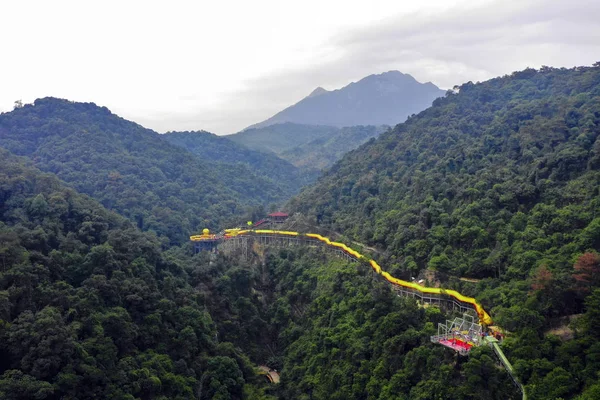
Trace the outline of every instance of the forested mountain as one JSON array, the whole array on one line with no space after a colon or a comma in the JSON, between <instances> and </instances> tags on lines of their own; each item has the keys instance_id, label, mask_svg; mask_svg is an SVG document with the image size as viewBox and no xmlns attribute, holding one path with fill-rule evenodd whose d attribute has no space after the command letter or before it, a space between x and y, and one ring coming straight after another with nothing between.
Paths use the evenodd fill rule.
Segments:
<instances>
[{"instance_id":1,"label":"forested mountain","mask_svg":"<svg viewBox=\"0 0 600 400\"><path fill-rule=\"evenodd\" d=\"M462 398L473 393L492 399L510 399L515 393L505 372L494 367L490 351L485 349L460 363L460 368L450 368L456 361L453 354L427 342L435 323L443 317L435 308L427 311L396 297L362 265L328 261L321 252L303 250L274 252L261 262L240 263L233 258L203 254L191 258L189 247L162 252L157 236L139 231L131 222L109 211L90 198L64 186L56 177L38 170L0 148L0 398L8 400L98 398L135 399L297 399L397 398L430 398L443 384L450 398ZM270 385L256 374L251 358L283 371L281 385Z\"/></svg>"},{"instance_id":2,"label":"forested mountain","mask_svg":"<svg viewBox=\"0 0 600 400\"><path fill-rule=\"evenodd\" d=\"M279 198L282 192L269 175L249 171L291 167L270 156L248 152L210 135L199 133L172 134L179 148L154 132L112 115L105 107L48 98L0 116L0 144L25 157L17 157L0 147L0 398L5 399L256 399L500 400L521 398L509 376L495 361L493 351L484 345L464 357L428 339L448 316L435 307L419 307L413 299L401 299L362 262L346 263L317 248L247 249L248 260L222 253L194 255L186 240L187 230L238 223L246 205ZM345 155L314 185L288 204L323 229L334 230L384 250L377 260L391 273L406 280L417 276L478 298L507 336L502 346L527 390L528 399L600 399L600 64L594 67L530 69L478 84L466 83L434 102L433 106ZM281 383L270 385L255 370L259 363L281 371ZM346 130L361 141L372 132L372 126ZM317 141L324 151L313 156L313 164L336 146ZM84 191L130 219L120 216L74 188ZM322 127L332 141L338 131ZM211 146L217 154L209 154L202 146ZM214 162L233 157L233 163Z\"/></svg>"},{"instance_id":3,"label":"forested mountain","mask_svg":"<svg viewBox=\"0 0 600 400\"><path fill-rule=\"evenodd\" d=\"M404 121L409 115L417 113L430 106L433 100L444 95L444 91L430 82L420 83L408 74L404 74L398 71L390 71L385 73L371 75L337 90L329 91L319 87L313 91L310 95L266 120L246 128L263 128L271 125L289 122L293 123L342 127L360 125L394 125Z\"/></svg>"},{"instance_id":4,"label":"forested mountain","mask_svg":"<svg viewBox=\"0 0 600 400\"><path fill-rule=\"evenodd\" d=\"M279 343L283 345L283 361L282 386L278 395L283 399L443 399L517 399L518 394L505 371L496 367L491 350L483 347L472 353L469 358L456 357L453 352L431 344L429 337L436 332L437 323L443 321L444 316L436 308L424 309L413 301L397 297L383 281L374 279L368 266L357 264L346 265L340 262L326 262L313 254L302 257L290 252L280 252L279 257L271 257L268 264L282 283L274 321L286 327L279 336Z\"/></svg>"},{"instance_id":5,"label":"forested mountain","mask_svg":"<svg viewBox=\"0 0 600 400\"><path fill-rule=\"evenodd\" d=\"M28 156L41 170L54 173L81 192L88 194L97 199L106 207L114 210L134 221L142 230L151 230L175 243L183 243L191 233L205 227L218 228L229 217L243 213L246 205L255 205L287 199L292 189L279 187L274 181L256 175L246 166L238 163L225 166L202 161L198 157L163 140L159 134L112 114L107 108L90 103L77 103L53 98L37 99L33 105L28 105L0 115L0 145L18 155Z\"/></svg>"},{"instance_id":6,"label":"forested mountain","mask_svg":"<svg viewBox=\"0 0 600 400\"><path fill-rule=\"evenodd\" d=\"M330 166L347 152L356 148L370 139L376 137L390 127L386 126L355 126L340 128L326 126L308 125L289 123L283 123L260 128L250 129L224 137L248 148L264 152L271 152L276 154L281 158L289 162L311 176L310 172L318 172Z\"/></svg>"},{"instance_id":7,"label":"forested mountain","mask_svg":"<svg viewBox=\"0 0 600 400\"><path fill-rule=\"evenodd\" d=\"M217 327L206 309L205 294L189 286L188 271L162 253L160 244L155 235L140 232L132 223L100 206L97 202L66 187L53 176L44 174L0 148L0 398L5 399L183 399L197 398L242 399L244 390L259 393L261 389L252 385L256 381L254 369L245 355L228 343L216 340Z\"/></svg>"},{"instance_id":8,"label":"forested mountain","mask_svg":"<svg viewBox=\"0 0 600 400\"><path fill-rule=\"evenodd\" d=\"M586 394L582 399L597 398L600 391L598 353L600 285L600 196L600 64L593 67L528 69L478 84L466 83L447 96L434 101L433 106L348 154L312 187L308 188L289 204L293 210L307 214L317 222L354 238L386 249L390 255L385 262L394 275L408 279L426 268L436 273L442 283L476 296L489 309L497 324L513 333L505 348L532 399L571 398L582 389ZM585 314L563 329L562 339L548 331L560 318L581 313ZM479 283L459 282L453 276L483 278Z\"/></svg>"},{"instance_id":9,"label":"forested mountain","mask_svg":"<svg viewBox=\"0 0 600 400\"><path fill-rule=\"evenodd\" d=\"M397 297L385 283L373 276L368 265L344 263L313 249L292 249L268 251L266 258L258 259L243 267L230 270L228 279L218 278L216 286L208 288L210 303L220 305L223 314L213 314L214 321L225 321L219 328L220 338L242 348L254 359L265 360L269 366L281 371L281 383L271 390L278 399L344 400L349 399L441 399L445 400L488 399L507 400L521 398L504 370L496 366L491 349L484 347L476 350L468 357L457 357L452 351L431 343L429 337L436 332L436 326L444 317L437 308L423 309L413 301ZM222 258L210 263L199 263L193 278L193 283L211 281L210 277L226 269L227 259Z\"/></svg>"},{"instance_id":10,"label":"forested mountain","mask_svg":"<svg viewBox=\"0 0 600 400\"><path fill-rule=\"evenodd\" d=\"M231 140L248 148L264 152L270 152L279 154L318 139L326 139L335 135L340 129L329 126L320 126L297 123L282 123L260 128L251 128L235 134L226 136L226 138Z\"/></svg>"},{"instance_id":11,"label":"forested mountain","mask_svg":"<svg viewBox=\"0 0 600 400\"><path fill-rule=\"evenodd\" d=\"M316 176L305 173L287 161L271 153L256 151L234 142L225 137L216 135L206 132L169 132L161 137L172 144L185 149L196 155L201 159L215 165L220 168L226 168L230 165L241 164L249 168L256 175L273 182L284 190L285 196L298 192L300 188L313 181Z\"/></svg>"},{"instance_id":12,"label":"forested mountain","mask_svg":"<svg viewBox=\"0 0 600 400\"><path fill-rule=\"evenodd\" d=\"M304 169L320 171L331 166L345 154L366 142L370 139L378 136L383 132L390 128L387 126L354 126L350 127L341 128L338 132L331 136L319 138L286 151L280 154L280 157L287 160L296 166Z\"/></svg>"}]
</instances>

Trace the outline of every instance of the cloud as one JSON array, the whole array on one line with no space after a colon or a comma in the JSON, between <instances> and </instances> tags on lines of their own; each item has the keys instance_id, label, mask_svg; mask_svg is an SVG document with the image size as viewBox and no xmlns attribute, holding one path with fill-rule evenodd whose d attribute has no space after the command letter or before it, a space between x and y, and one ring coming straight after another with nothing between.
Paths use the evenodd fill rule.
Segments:
<instances>
[{"instance_id":1,"label":"cloud","mask_svg":"<svg viewBox=\"0 0 600 400\"><path fill-rule=\"evenodd\" d=\"M358 63L372 67L380 65L400 65L404 72L412 73L446 88L470 80L480 80L507 73L530 66L537 67L542 65L563 66L592 63L600 47L600 25L596 22L600 18L599 5L590 1L580 0L567 3L560 1L510 2L502 1L471 9L456 9L441 15L414 15L388 21L382 25L343 35L338 39L338 45L347 50L348 56L345 61L352 64Z\"/></svg>"},{"instance_id":2,"label":"cloud","mask_svg":"<svg viewBox=\"0 0 600 400\"><path fill-rule=\"evenodd\" d=\"M409 73L422 82L431 81L444 89L469 81L481 81L528 67L589 65L596 61L600 50L600 3L588 0L575 0L567 2L555 0L551 1L496 1L477 7L460 7L441 12L416 13L391 17L381 22L335 35L319 51L319 55L306 65L292 66L245 82L244 89L227 95L214 111L220 109L229 116L222 119L215 117L211 125L230 132L267 118L304 97L318 85L330 89L338 88L367 75L394 69Z\"/></svg>"},{"instance_id":3,"label":"cloud","mask_svg":"<svg viewBox=\"0 0 600 400\"><path fill-rule=\"evenodd\" d=\"M161 132L172 130L206 130L221 134L232 133L265 119L305 97L317 86L334 90L373 73L395 70L410 74L422 82L430 81L445 89L467 81L481 81L528 67L589 65L598 60L600 50L600 3L596 0L477 0L419 0L323 1L199 2L190 0L167 6L159 2L126 2L108 1L97 7L73 1L37 2L36 13L31 13L29 3L9 2L5 14L10 16L0 27L0 34L8 39L3 53L9 62L0 64L0 77L4 78L0 95L0 111L8 111L17 98L29 103L37 97L54 96L104 105L124 117Z\"/></svg>"}]
</instances>

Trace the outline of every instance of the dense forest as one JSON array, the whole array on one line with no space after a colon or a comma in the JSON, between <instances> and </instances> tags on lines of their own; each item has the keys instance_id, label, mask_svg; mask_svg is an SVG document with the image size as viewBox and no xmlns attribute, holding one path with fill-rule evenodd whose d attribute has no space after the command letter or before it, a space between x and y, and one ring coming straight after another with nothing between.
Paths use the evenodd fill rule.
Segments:
<instances>
[{"instance_id":1,"label":"dense forest","mask_svg":"<svg viewBox=\"0 0 600 400\"><path fill-rule=\"evenodd\" d=\"M66 187L53 176L43 173L0 149L0 399L72 399L95 398L132 399L189 399L202 393L203 398L226 399L242 399L245 381L250 389L255 378L255 372L247 357L226 342L217 341L216 326L205 306L202 294L190 286L186 271L162 252L156 235L141 232L130 222L105 209L93 200Z\"/></svg>"},{"instance_id":2,"label":"dense forest","mask_svg":"<svg viewBox=\"0 0 600 400\"><path fill-rule=\"evenodd\" d=\"M201 254L192 258L189 246L162 252L156 235L141 232L132 223L106 209L88 197L66 187L52 175L41 173L28 163L0 149L0 227L2 268L0 274L0 397L4 399L67 399L84 398L155 399L396 398L428 398L440 388L428 384L430 380L461 382L449 396L475 392L487 398L506 399L515 394L506 374L495 366L487 348L460 363L460 368L450 368L456 362L454 354L427 343L429 336L443 316L435 308L427 311L397 297L363 265L331 261L321 252L278 251L260 260L241 261L234 258ZM270 385L255 372L256 361L282 371L283 379L279 385ZM414 368L423 359L429 364Z\"/></svg>"},{"instance_id":3,"label":"dense forest","mask_svg":"<svg viewBox=\"0 0 600 400\"><path fill-rule=\"evenodd\" d=\"M94 105L47 98L0 115L0 149L0 399L81 399L88 398L141 399L338 399L391 400L518 399L521 395L489 347L476 348L467 358L429 341L437 326L452 314L399 297L364 262L346 263L319 248L285 249L252 247L249 259L223 253L194 255L186 236L201 227L224 228L264 215L264 206L290 195L267 170L293 171L288 163L241 149L201 133L176 134L169 140ZM529 69L481 83L457 86L426 110L349 153L287 205L299 221L378 249L377 260L392 274L405 279L414 277L476 297L507 335L502 345L530 399L600 399L600 65L570 69ZM281 372L281 383L270 385L257 368L260 364ZM202 147L203 139L228 161L220 165Z\"/></svg>"},{"instance_id":4,"label":"dense forest","mask_svg":"<svg viewBox=\"0 0 600 400\"><path fill-rule=\"evenodd\" d=\"M358 147L369 140L378 136L390 127L383 125L381 126L356 126L340 128L338 132L330 136L319 138L285 151L279 155L301 169L312 171L321 171L332 166L337 161L346 153Z\"/></svg>"},{"instance_id":5,"label":"dense forest","mask_svg":"<svg viewBox=\"0 0 600 400\"><path fill-rule=\"evenodd\" d=\"M250 128L235 134L226 136L226 138L246 147L254 150L279 154L314 140L331 137L338 132L339 128L328 126L298 124L296 123L281 123L261 128Z\"/></svg>"},{"instance_id":6,"label":"dense forest","mask_svg":"<svg viewBox=\"0 0 600 400\"><path fill-rule=\"evenodd\" d=\"M276 344L282 348L282 382L278 392L279 398L288 399L503 399L518 398L518 393L504 370L497 367L491 349L481 348L468 358L461 357L429 342L430 335L435 334L437 323L443 321L444 317L437 308L423 309L412 300L403 299L391 293L389 286L372 273L368 265L326 261L323 256L282 251L268 258L266 265L278 284L275 293L276 302L271 313L271 329L281 327Z\"/></svg>"},{"instance_id":7,"label":"dense forest","mask_svg":"<svg viewBox=\"0 0 600 400\"><path fill-rule=\"evenodd\" d=\"M600 65L570 69L543 68L538 71L529 69L478 84L466 83L434 102L433 106L347 155L313 186L304 191L290 203L293 210L306 214L316 222L353 238L387 250L387 267L397 276L408 279L426 271L444 284L475 296L487 307L498 324L514 334L506 342L507 352L532 398L569 398L582 389L592 393L583 398L597 398L600 366L597 361L598 314L600 258ZM572 320L559 337L550 329L565 319ZM476 278L468 282L458 281L456 277Z\"/></svg>"},{"instance_id":8,"label":"dense forest","mask_svg":"<svg viewBox=\"0 0 600 400\"><path fill-rule=\"evenodd\" d=\"M307 172L296 167L289 162L269 152L262 152L248 148L225 137L216 135L206 132L169 132L161 137L170 143L190 151L201 159L211 163L220 168L227 168L232 164L241 164L252 170L253 174L274 182L281 189L283 194L290 197L295 194L304 186L316 180L317 174Z\"/></svg>"},{"instance_id":9,"label":"dense forest","mask_svg":"<svg viewBox=\"0 0 600 400\"><path fill-rule=\"evenodd\" d=\"M189 235L206 227L213 229L221 227L230 217L243 214L249 206L266 205L288 199L292 192L289 187L280 187L274 180L257 175L248 166L238 163L216 165L168 143L157 133L114 115L106 107L99 107L92 103L78 103L52 98L45 98L0 116L0 145L15 154L29 157L40 170L53 173L79 191L95 198L106 207L116 211L134 221L140 229L154 231L168 243L183 244Z\"/></svg>"},{"instance_id":10,"label":"dense forest","mask_svg":"<svg viewBox=\"0 0 600 400\"><path fill-rule=\"evenodd\" d=\"M276 155L299 168L304 178L304 184L307 176L312 181L325 169L331 166L346 153L358 147L370 139L378 136L390 127L386 125L374 126L354 126L339 128L328 126L299 124L295 123L281 123L259 128L251 128L233 135L229 135L219 139L223 141L228 139L242 146L268 154L272 157ZM201 142L214 138L205 137L200 138L194 137L196 143L191 143L189 135L185 136L178 134L177 138L167 136L168 140L176 144L185 144L185 148L194 152ZM206 150L198 149L200 154L204 155ZM254 155L252 155L251 165L255 165ZM235 149L235 153L241 154L239 149ZM262 170L262 164L255 167ZM231 151L231 145L226 146ZM247 149L244 154L248 153Z\"/></svg>"}]
</instances>

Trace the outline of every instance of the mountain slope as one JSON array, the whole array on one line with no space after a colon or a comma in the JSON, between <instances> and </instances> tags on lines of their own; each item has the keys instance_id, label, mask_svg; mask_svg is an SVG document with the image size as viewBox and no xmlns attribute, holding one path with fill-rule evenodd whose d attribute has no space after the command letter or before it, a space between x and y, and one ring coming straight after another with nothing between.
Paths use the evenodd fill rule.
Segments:
<instances>
[{"instance_id":1,"label":"mountain slope","mask_svg":"<svg viewBox=\"0 0 600 400\"><path fill-rule=\"evenodd\" d=\"M284 190L286 194L294 194L299 191L301 187L309 183L312 179L290 163L272 154L253 150L232 141L225 137L219 136L206 132L169 132L161 137L173 145L181 147L194 154L204 161L217 164L227 169L227 164L241 164L249 168L256 175L272 181Z\"/></svg>"},{"instance_id":2,"label":"mountain slope","mask_svg":"<svg viewBox=\"0 0 600 400\"><path fill-rule=\"evenodd\" d=\"M67 187L54 176L41 172L0 147L0 398L8 400L26 399L147 398L190 399L200 390L208 397L241 398L244 384L254 381L255 373L247 358L222 341L216 343L216 327L207 311L203 293L188 284L188 272L161 253L160 243L154 235L140 232L131 222L105 209L94 200Z\"/></svg>"},{"instance_id":3,"label":"mountain slope","mask_svg":"<svg viewBox=\"0 0 600 400\"><path fill-rule=\"evenodd\" d=\"M278 249L256 263L238 263L222 255L191 257L183 248L162 252L156 236L138 231L131 222L102 207L96 201L69 188L52 175L43 173L0 147L0 396L3 400L87 398L134 399L297 399L309 392L314 399L390 398L392 393L413 398L434 398L437 386L452 386L445 398L464 398L463 393L477 393L479 398L512 399L515 392L505 372L495 367L489 348L477 349L468 360L429 342L429 335L442 314L436 309L423 310L412 301L397 297L384 282L371 278L368 268L337 259L331 260L315 249ZM271 385L258 375L247 355L282 372L282 384ZM414 364L428 359L428 368L414 368Z\"/></svg>"},{"instance_id":4,"label":"mountain slope","mask_svg":"<svg viewBox=\"0 0 600 400\"><path fill-rule=\"evenodd\" d=\"M103 205L124 215L137 223L141 229L154 231L169 238L174 243L184 243L189 234L204 227L217 228L225 220L233 215L243 213L245 204L260 204L284 199L287 194L271 181L256 176L245 166L238 164L222 168L201 161L192 154L168 143L157 133L114 115L107 108L88 103L77 103L51 98L45 98L0 116L0 145L19 155L30 157L41 170L54 173L80 191L98 199Z\"/></svg>"},{"instance_id":5,"label":"mountain slope","mask_svg":"<svg viewBox=\"0 0 600 400\"><path fill-rule=\"evenodd\" d=\"M275 153L278 157L287 161L299 168L310 177L312 177L338 160L347 152L356 148L370 139L376 137L390 127L386 126L355 126L340 128L325 126L296 124L292 123L282 123L260 128L254 128L224 137L236 143L258 151Z\"/></svg>"},{"instance_id":6,"label":"mountain slope","mask_svg":"<svg viewBox=\"0 0 600 400\"><path fill-rule=\"evenodd\" d=\"M355 83L354 82L338 90L327 91L319 87L313 91L310 95L266 120L246 129L261 128L280 123L289 122L304 124L323 125L342 127L360 125L394 125L404 121L409 115L417 113L430 106L434 99L444 95L444 91L430 82L423 84L415 80L412 76L396 71L390 71L382 74L368 76Z\"/></svg>"},{"instance_id":7,"label":"mountain slope","mask_svg":"<svg viewBox=\"0 0 600 400\"><path fill-rule=\"evenodd\" d=\"M591 400L597 392L600 367L588 354L597 354L600 294L600 200L600 66L565 69L544 68L539 71L529 69L478 84L467 83L461 86L458 93L436 100L433 106L376 139L349 153L312 187L306 189L290 203L291 210L307 214L317 221L349 236L387 249L389 256L384 260L393 275L408 279L415 277L440 280L443 285L476 296L489 311L497 324L513 334L504 348L531 399L570 398L587 389ZM547 330L561 318L584 312L579 324L573 324L572 340L548 334ZM480 278L478 283L458 281L457 276Z\"/></svg>"},{"instance_id":8,"label":"mountain slope","mask_svg":"<svg viewBox=\"0 0 600 400\"><path fill-rule=\"evenodd\" d=\"M349 153L312 187L307 189L292 203L297 210L310 213L321 221L345 232L353 232L357 238L386 246L402 255L415 257L421 267L440 250L422 252L407 246L412 240L427 238L433 225L442 223L450 227L460 222L461 216L452 214L471 204L481 207L503 208L510 213L529 211L538 203L551 201L552 196L563 197L571 182L585 175L595 176L600 148L598 137L598 119L599 67L577 70L529 70L475 85L471 83L461 85L460 92L435 101L433 106L371 142ZM481 211L478 225L492 222L490 213ZM486 235L486 244L495 243L495 235ZM448 220L440 221L439 213L446 213ZM415 223L415 231L403 232ZM453 268L460 269L461 261ZM456 240L447 236L446 241Z\"/></svg>"},{"instance_id":9,"label":"mountain slope","mask_svg":"<svg viewBox=\"0 0 600 400\"><path fill-rule=\"evenodd\" d=\"M310 170L320 171L331 166L345 154L350 151L358 147L372 138L375 138L390 128L387 126L354 126L342 128L335 134L331 136L319 138L286 151L280 154L280 157L287 160L298 167Z\"/></svg>"},{"instance_id":10,"label":"mountain slope","mask_svg":"<svg viewBox=\"0 0 600 400\"><path fill-rule=\"evenodd\" d=\"M299 123L282 123L260 128L250 128L241 132L231 135L227 135L226 138L254 150L279 154L315 140L326 139L338 133L339 129L331 126L318 126Z\"/></svg>"}]
</instances>

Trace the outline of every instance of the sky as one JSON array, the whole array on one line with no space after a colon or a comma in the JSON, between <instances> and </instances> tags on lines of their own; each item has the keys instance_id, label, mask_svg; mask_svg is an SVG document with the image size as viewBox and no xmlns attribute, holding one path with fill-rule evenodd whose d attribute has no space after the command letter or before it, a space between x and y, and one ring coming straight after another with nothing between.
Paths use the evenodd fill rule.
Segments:
<instances>
[{"instance_id":1,"label":"sky","mask_svg":"<svg viewBox=\"0 0 600 400\"><path fill-rule=\"evenodd\" d=\"M594 0L351 0L155 1L112 0L94 1L0 0L0 112L11 111L17 99L30 104L37 98L51 96L98 104L125 118L157 131L205 130L218 134L229 134L266 119L303 98L319 85L329 90L340 88L367 75L393 70L409 73L421 82L430 81L444 89L469 81L482 81L529 67L568 67L592 64L600 59L600 1Z\"/></svg>"}]
</instances>

